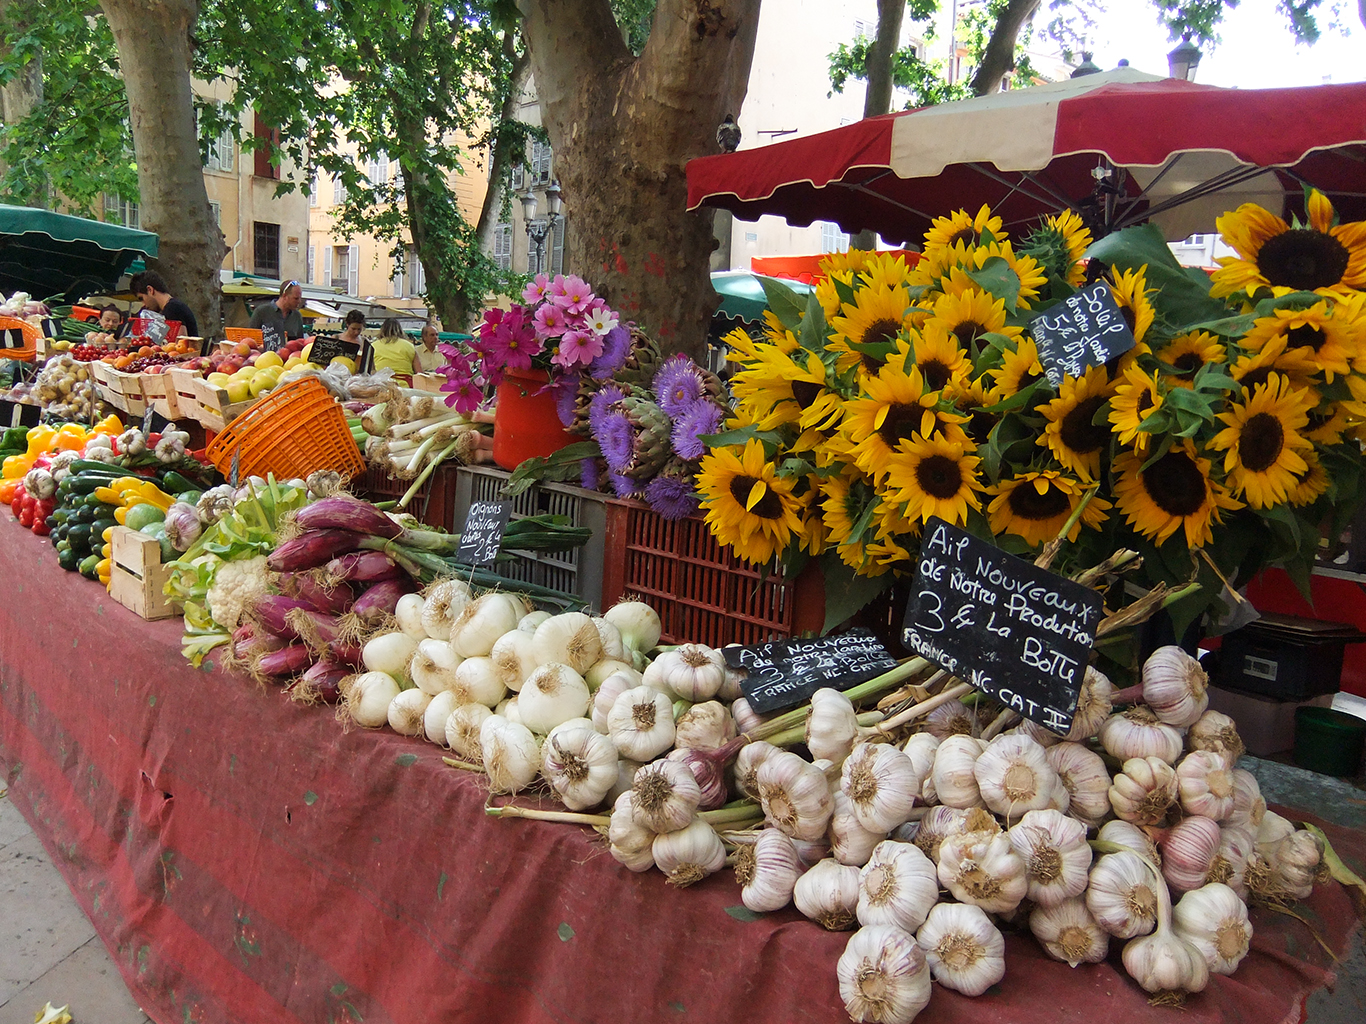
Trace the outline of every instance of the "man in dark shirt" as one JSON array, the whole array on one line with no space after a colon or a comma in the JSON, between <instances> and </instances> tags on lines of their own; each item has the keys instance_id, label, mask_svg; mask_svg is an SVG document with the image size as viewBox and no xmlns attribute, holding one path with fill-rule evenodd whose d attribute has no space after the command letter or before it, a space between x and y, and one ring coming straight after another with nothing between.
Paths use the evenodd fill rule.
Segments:
<instances>
[{"instance_id":1,"label":"man in dark shirt","mask_svg":"<svg viewBox=\"0 0 1366 1024\"><path fill-rule=\"evenodd\" d=\"M260 329L267 323L277 324L287 339L296 339L302 337L304 333L300 308L303 304L302 290L298 281L291 280L283 283L278 298L259 307L253 312L250 321L250 328Z\"/></svg>"},{"instance_id":2,"label":"man in dark shirt","mask_svg":"<svg viewBox=\"0 0 1366 1024\"><path fill-rule=\"evenodd\" d=\"M188 305L168 292L166 283L159 273L152 271L143 271L133 276L130 289L142 300L143 308L159 312L168 321L177 321L182 325L181 336L199 337L199 330L196 317Z\"/></svg>"}]
</instances>

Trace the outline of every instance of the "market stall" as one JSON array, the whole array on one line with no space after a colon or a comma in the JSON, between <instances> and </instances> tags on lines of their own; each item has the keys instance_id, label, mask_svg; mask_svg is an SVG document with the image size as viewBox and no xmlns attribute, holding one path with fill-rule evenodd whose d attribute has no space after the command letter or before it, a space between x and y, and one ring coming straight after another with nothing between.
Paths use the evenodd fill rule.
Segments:
<instances>
[{"instance_id":1,"label":"market stall","mask_svg":"<svg viewBox=\"0 0 1366 1024\"><path fill-rule=\"evenodd\" d=\"M158 237L153 233L35 208L0 205L0 291L22 290L42 298L70 293L72 298L113 288L136 260L158 255Z\"/></svg>"}]
</instances>

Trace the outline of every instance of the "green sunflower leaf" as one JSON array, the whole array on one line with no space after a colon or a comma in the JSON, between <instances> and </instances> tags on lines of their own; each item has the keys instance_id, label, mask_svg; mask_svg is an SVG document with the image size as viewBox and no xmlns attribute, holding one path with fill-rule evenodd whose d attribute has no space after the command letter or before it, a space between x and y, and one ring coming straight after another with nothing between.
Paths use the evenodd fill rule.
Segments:
<instances>
[{"instance_id":1,"label":"green sunflower leaf","mask_svg":"<svg viewBox=\"0 0 1366 1024\"><path fill-rule=\"evenodd\" d=\"M781 434L775 431L760 431L755 424L745 426L709 435L699 435L699 439L709 448L743 445L751 439L758 439L767 446L778 446L781 442Z\"/></svg>"},{"instance_id":2,"label":"green sunflower leaf","mask_svg":"<svg viewBox=\"0 0 1366 1024\"><path fill-rule=\"evenodd\" d=\"M1150 296L1156 311L1170 324L1184 331L1188 325L1213 321L1226 316L1228 311L1224 303L1209 296L1209 278L1198 269L1193 274L1176 260L1162 233L1155 225L1146 224L1120 230L1096 241L1085 254L1121 271L1134 270L1146 265L1145 280Z\"/></svg>"},{"instance_id":3,"label":"green sunflower leaf","mask_svg":"<svg viewBox=\"0 0 1366 1024\"><path fill-rule=\"evenodd\" d=\"M1253 314L1229 317L1192 324L1185 328L1185 332L1201 331L1229 338L1240 338L1253 328L1256 318Z\"/></svg>"},{"instance_id":4,"label":"green sunflower leaf","mask_svg":"<svg viewBox=\"0 0 1366 1024\"><path fill-rule=\"evenodd\" d=\"M996 299L1004 301L1006 309L1012 313L1017 311L1020 287L1020 278L1005 259L998 256L987 258L981 269L967 272L968 276Z\"/></svg>"},{"instance_id":5,"label":"green sunflower leaf","mask_svg":"<svg viewBox=\"0 0 1366 1024\"><path fill-rule=\"evenodd\" d=\"M1174 435L1170 433L1166 433L1162 437L1157 449L1153 453L1139 468L1138 473L1145 472L1169 452L1174 442Z\"/></svg>"},{"instance_id":6,"label":"green sunflower leaf","mask_svg":"<svg viewBox=\"0 0 1366 1024\"><path fill-rule=\"evenodd\" d=\"M1307 309L1322 301L1324 297L1312 291L1296 291L1281 296L1264 299L1257 303L1255 316L1259 318L1273 316L1276 311L1281 309L1300 310Z\"/></svg>"},{"instance_id":7,"label":"green sunflower leaf","mask_svg":"<svg viewBox=\"0 0 1366 1024\"><path fill-rule=\"evenodd\" d=\"M836 294L842 306L855 304L855 290L851 284L835 276L831 276L829 279L835 288Z\"/></svg>"},{"instance_id":8,"label":"green sunflower leaf","mask_svg":"<svg viewBox=\"0 0 1366 1024\"><path fill-rule=\"evenodd\" d=\"M806 297L805 312L798 334L798 341L802 348L811 352L823 352L826 348L826 339L827 327L822 306L815 294L811 293Z\"/></svg>"},{"instance_id":9,"label":"green sunflower leaf","mask_svg":"<svg viewBox=\"0 0 1366 1024\"><path fill-rule=\"evenodd\" d=\"M757 279L764 290L769 308L775 315L784 328L795 333L799 330L806 305L805 298L780 280L760 275Z\"/></svg>"},{"instance_id":10,"label":"green sunflower leaf","mask_svg":"<svg viewBox=\"0 0 1366 1024\"><path fill-rule=\"evenodd\" d=\"M781 477L794 478L805 477L815 472L815 466L809 460L793 457L784 460L776 470L777 475Z\"/></svg>"}]
</instances>

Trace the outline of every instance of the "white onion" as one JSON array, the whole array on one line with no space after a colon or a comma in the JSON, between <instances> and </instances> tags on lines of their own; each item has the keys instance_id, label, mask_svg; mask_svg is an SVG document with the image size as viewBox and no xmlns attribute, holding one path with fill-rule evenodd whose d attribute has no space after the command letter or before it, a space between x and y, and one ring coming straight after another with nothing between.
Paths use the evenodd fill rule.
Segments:
<instances>
[{"instance_id":1,"label":"white onion","mask_svg":"<svg viewBox=\"0 0 1366 1024\"><path fill-rule=\"evenodd\" d=\"M455 752L466 759L477 760L482 758L480 732L483 722L494 714L489 708L480 704L468 704L455 707L449 716L445 726L445 742Z\"/></svg>"},{"instance_id":2,"label":"white onion","mask_svg":"<svg viewBox=\"0 0 1366 1024\"><path fill-rule=\"evenodd\" d=\"M369 671L351 678L349 687L345 690L348 712L357 724L367 728L376 728L387 723L389 703L400 693L399 683L387 673L376 671Z\"/></svg>"},{"instance_id":3,"label":"white onion","mask_svg":"<svg viewBox=\"0 0 1366 1024\"><path fill-rule=\"evenodd\" d=\"M591 617L579 612L566 612L549 618L539 625L533 635L533 651L536 662L541 665L558 664L568 666L577 674L585 672L603 656L603 646L601 636Z\"/></svg>"},{"instance_id":4,"label":"white onion","mask_svg":"<svg viewBox=\"0 0 1366 1024\"><path fill-rule=\"evenodd\" d=\"M421 615L422 627L427 636L437 639L450 640L453 625L471 599L471 592L468 585L457 579L449 579L435 585L428 589Z\"/></svg>"},{"instance_id":5,"label":"white onion","mask_svg":"<svg viewBox=\"0 0 1366 1024\"><path fill-rule=\"evenodd\" d=\"M522 720L532 731L544 734L564 722L584 715L588 709L590 697L587 685L574 669L564 664L551 663L541 665L525 682L518 696L518 705Z\"/></svg>"},{"instance_id":6,"label":"white onion","mask_svg":"<svg viewBox=\"0 0 1366 1024\"><path fill-rule=\"evenodd\" d=\"M491 657L470 657L460 662L454 673L453 689L458 704L479 703L493 708L506 696L506 689L498 676Z\"/></svg>"},{"instance_id":7,"label":"white onion","mask_svg":"<svg viewBox=\"0 0 1366 1024\"><path fill-rule=\"evenodd\" d=\"M387 720L391 728L403 735L418 735L424 732L424 715L427 707L433 699L431 695L415 688L402 691L392 699L387 710Z\"/></svg>"},{"instance_id":8,"label":"white onion","mask_svg":"<svg viewBox=\"0 0 1366 1024\"><path fill-rule=\"evenodd\" d=\"M518 630L530 633L534 633L537 627L547 619L551 617L551 613L547 611L537 610L526 614L519 621L517 626Z\"/></svg>"},{"instance_id":9,"label":"white onion","mask_svg":"<svg viewBox=\"0 0 1366 1024\"><path fill-rule=\"evenodd\" d=\"M535 736L523 725L513 722L495 714L484 721L480 730L481 752L484 766L489 778L491 793L514 793L530 784L538 775L540 768L540 751Z\"/></svg>"},{"instance_id":10,"label":"white onion","mask_svg":"<svg viewBox=\"0 0 1366 1024\"><path fill-rule=\"evenodd\" d=\"M606 678L614 674L624 672L633 680L632 686L641 685L641 675L628 663L608 657L604 657L593 665L583 676L591 691L596 692Z\"/></svg>"},{"instance_id":11,"label":"white onion","mask_svg":"<svg viewBox=\"0 0 1366 1024\"><path fill-rule=\"evenodd\" d=\"M508 690L519 691L523 683L539 664L534 655L532 633L519 629L514 629L503 634L494 644L490 654L498 678Z\"/></svg>"},{"instance_id":12,"label":"white onion","mask_svg":"<svg viewBox=\"0 0 1366 1024\"><path fill-rule=\"evenodd\" d=\"M395 615L401 631L419 642L428 637L422 623L422 615L425 605L424 599L419 594L406 594L399 598L395 608Z\"/></svg>"},{"instance_id":13,"label":"white onion","mask_svg":"<svg viewBox=\"0 0 1366 1024\"><path fill-rule=\"evenodd\" d=\"M367 642L362 651L362 660L367 671L384 673L396 679L406 676L410 661L418 646L416 640L402 632L393 632L376 636Z\"/></svg>"},{"instance_id":14,"label":"white onion","mask_svg":"<svg viewBox=\"0 0 1366 1024\"><path fill-rule=\"evenodd\" d=\"M450 691L443 691L432 698L424 713L423 720L424 731L428 740L439 745L447 744L447 725L451 715L457 706L454 693Z\"/></svg>"},{"instance_id":15,"label":"white onion","mask_svg":"<svg viewBox=\"0 0 1366 1024\"><path fill-rule=\"evenodd\" d=\"M456 653L466 658L489 655L496 641L505 633L515 628L522 613L519 605L510 596L500 593L488 593L468 604L451 627L450 642Z\"/></svg>"},{"instance_id":16,"label":"white onion","mask_svg":"<svg viewBox=\"0 0 1366 1024\"><path fill-rule=\"evenodd\" d=\"M419 689L433 696L455 688L456 681L456 670L462 659L454 653L447 641L424 639L418 643L409 665L410 676Z\"/></svg>"},{"instance_id":17,"label":"white onion","mask_svg":"<svg viewBox=\"0 0 1366 1024\"><path fill-rule=\"evenodd\" d=\"M657 646L662 632L662 626L658 614L649 606L641 602L627 601L619 603L604 613L603 618L619 630L624 645L643 654Z\"/></svg>"}]
</instances>

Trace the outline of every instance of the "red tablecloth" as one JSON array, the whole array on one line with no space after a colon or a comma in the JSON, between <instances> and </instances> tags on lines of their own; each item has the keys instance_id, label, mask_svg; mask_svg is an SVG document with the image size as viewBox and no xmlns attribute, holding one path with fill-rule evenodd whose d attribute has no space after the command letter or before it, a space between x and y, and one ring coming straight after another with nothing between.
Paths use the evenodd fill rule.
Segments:
<instances>
[{"instance_id":1,"label":"red tablecloth","mask_svg":"<svg viewBox=\"0 0 1366 1024\"><path fill-rule=\"evenodd\" d=\"M848 935L825 933L791 910L748 921L729 871L677 892L656 872L636 877L615 863L595 836L578 827L486 818L479 779L443 765L436 747L387 732L341 732L326 709L302 709L219 670L194 671L179 657L179 620L147 625L111 602L96 585L60 571L48 544L0 520L0 575L7 593L0 616L0 753L13 800L37 831L138 998L158 1024L336 1022L613 1022L617 1024L728 1020L843 1021L834 968ZM1074 970L1045 958L1031 938L1009 938L1005 981L976 1001L937 988L923 1021L1173 1021L1173 1010L1152 1008L1118 965L1118 942L1108 964ZM1301 923L1257 912L1254 951L1234 978L1219 978L1186 1005L1185 1022L1295 1021L1307 992L1331 979L1330 962ZM1321 886L1303 911L1335 950L1343 951L1355 926L1347 898L1336 885ZM1366 836L1329 828L1334 844L1359 873L1366 867Z\"/></svg>"}]
</instances>

